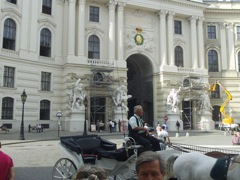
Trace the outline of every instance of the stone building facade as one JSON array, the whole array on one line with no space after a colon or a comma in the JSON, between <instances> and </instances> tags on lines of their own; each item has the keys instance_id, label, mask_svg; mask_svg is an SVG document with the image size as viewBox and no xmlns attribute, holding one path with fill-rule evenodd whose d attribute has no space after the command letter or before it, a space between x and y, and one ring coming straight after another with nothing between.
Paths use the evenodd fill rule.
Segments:
<instances>
[{"instance_id":1,"label":"stone building facade","mask_svg":"<svg viewBox=\"0 0 240 180\"><path fill-rule=\"evenodd\" d=\"M172 89L182 87L179 93L179 118L187 125L189 121L193 129L198 129L197 125L201 117L199 106L200 96L205 93L209 95L213 109L210 119L219 122L219 109L226 97L224 89L218 87L216 92L209 92L210 85L216 81L221 82L231 93L233 98L226 107L226 111L238 122L240 111L238 107L239 94L240 46L240 1L193 0L89 0L1 0L0 5L0 64L0 106L1 122L14 130L18 130L22 119L22 109L21 94L24 88L28 96L24 108L24 118L25 126L39 124L51 129L57 129L58 123L57 111L62 111L61 125L63 129L68 130L73 113L69 106L69 100L68 93L79 78L88 101L86 111L86 116L88 127L98 121L104 122L106 130L108 119L117 120L112 97L117 87L124 85L131 96L128 100L128 112L122 112L122 120L132 114L134 105L141 104L144 108L144 120L153 126L156 122L163 122L163 118L166 113L166 99ZM82 121L86 117L80 115Z\"/></svg>"}]
</instances>

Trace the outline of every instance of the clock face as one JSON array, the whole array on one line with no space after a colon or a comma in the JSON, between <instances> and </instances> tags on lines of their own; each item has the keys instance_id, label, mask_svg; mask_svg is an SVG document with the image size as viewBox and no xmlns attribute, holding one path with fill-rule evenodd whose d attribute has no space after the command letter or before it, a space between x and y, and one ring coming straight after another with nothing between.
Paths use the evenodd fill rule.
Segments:
<instances>
[{"instance_id":1,"label":"clock face","mask_svg":"<svg viewBox=\"0 0 240 180\"><path fill-rule=\"evenodd\" d=\"M136 34L134 40L135 38L135 43L138 45L142 45L143 43L143 36L140 34Z\"/></svg>"}]
</instances>

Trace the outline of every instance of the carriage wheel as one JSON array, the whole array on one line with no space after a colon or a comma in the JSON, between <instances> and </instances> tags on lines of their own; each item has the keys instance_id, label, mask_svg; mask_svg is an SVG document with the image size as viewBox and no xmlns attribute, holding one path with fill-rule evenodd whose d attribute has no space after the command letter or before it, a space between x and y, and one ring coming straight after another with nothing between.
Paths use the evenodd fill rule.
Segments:
<instances>
[{"instance_id":1,"label":"carriage wheel","mask_svg":"<svg viewBox=\"0 0 240 180\"><path fill-rule=\"evenodd\" d=\"M53 168L52 176L53 178L51 179L56 180L68 180L72 179L75 174L77 170L76 166L73 161L67 158L62 158L58 160L55 164Z\"/></svg>"}]
</instances>

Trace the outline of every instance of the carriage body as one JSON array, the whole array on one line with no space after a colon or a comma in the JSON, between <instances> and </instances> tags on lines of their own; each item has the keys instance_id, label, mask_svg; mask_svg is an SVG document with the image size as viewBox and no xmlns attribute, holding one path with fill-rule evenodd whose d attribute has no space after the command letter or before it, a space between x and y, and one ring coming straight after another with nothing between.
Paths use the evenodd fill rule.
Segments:
<instances>
[{"instance_id":1,"label":"carriage body","mask_svg":"<svg viewBox=\"0 0 240 180\"><path fill-rule=\"evenodd\" d=\"M58 144L63 152L65 153L66 157L59 159L56 163L53 169L53 179L60 179L58 178L66 179L70 179L74 177L77 170L80 166L87 164L100 167L107 171L110 177L114 177L116 179L125 179L134 176L135 168L135 163L137 156L136 151L129 149L125 147L121 148L117 148L116 144L102 138L97 135L85 135L81 136L61 137Z\"/></svg>"}]
</instances>

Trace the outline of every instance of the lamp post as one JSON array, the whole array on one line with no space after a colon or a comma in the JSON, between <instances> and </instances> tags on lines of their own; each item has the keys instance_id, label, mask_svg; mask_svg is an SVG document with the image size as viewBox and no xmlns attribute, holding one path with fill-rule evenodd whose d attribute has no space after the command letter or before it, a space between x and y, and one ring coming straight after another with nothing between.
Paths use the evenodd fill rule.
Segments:
<instances>
[{"instance_id":1,"label":"lamp post","mask_svg":"<svg viewBox=\"0 0 240 180\"><path fill-rule=\"evenodd\" d=\"M85 112L85 117L84 126L84 130L83 135L87 135L87 125L86 118L87 112L87 108L88 102L87 97L86 95L84 100Z\"/></svg>"},{"instance_id":2,"label":"lamp post","mask_svg":"<svg viewBox=\"0 0 240 180\"><path fill-rule=\"evenodd\" d=\"M20 135L18 139L21 140L25 140L24 133L24 105L27 98L27 95L24 88L22 95L21 93L21 95L22 105L23 103L22 110L22 118L20 130Z\"/></svg>"}]
</instances>

